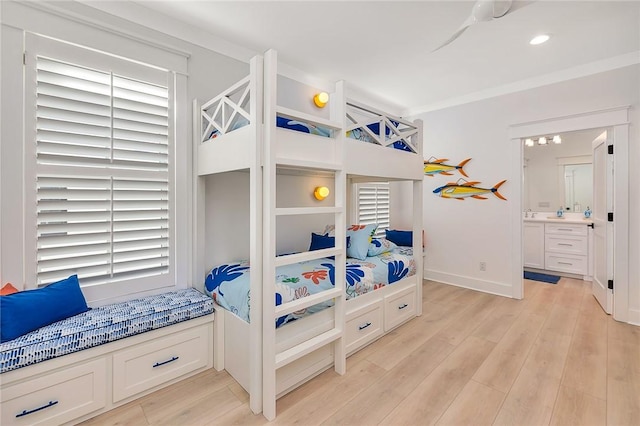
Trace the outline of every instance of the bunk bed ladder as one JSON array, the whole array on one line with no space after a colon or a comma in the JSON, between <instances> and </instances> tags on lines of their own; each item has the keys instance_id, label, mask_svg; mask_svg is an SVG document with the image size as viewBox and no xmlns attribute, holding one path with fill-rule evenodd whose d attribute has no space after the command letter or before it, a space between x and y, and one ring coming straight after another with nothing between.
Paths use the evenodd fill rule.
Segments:
<instances>
[{"instance_id":1,"label":"bunk bed ladder","mask_svg":"<svg viewBox=\"0 0 640 426\"><path fill-rule=\"evenodd\" d=\"M263 401L263 415L269 420L275 419L277 390L276 382L277 370L328 344L333 344L334 366L337 373L344 374L346 367L346 354L344 337L346 256L346 225L345 221L346 177L343 165L343 157L337 158L334 163L289 162L276 158L276 129L277 57L276 52L269 50L264 56L264 111L263 216L263 322L263 369L262 391ZM335 179L335 207L308 207L276 208L276 169L280 165L333 172ZM336 229L336 247L312 252L305 252L292 255L276 257L276 216L322 214L334 214ZM334 288L280 305L275 306L275 285L276 267L306 260L322 258L326 256L335 256L335 269ZM276 320L282 316L328 300L334 300L334 322L332 328L279 352L276 349ZM336 143L336 153L344 152L344 102L343 83L338 83L331 104L331 118L343 124L331 143Z\"/></svg>"}]
</instances>

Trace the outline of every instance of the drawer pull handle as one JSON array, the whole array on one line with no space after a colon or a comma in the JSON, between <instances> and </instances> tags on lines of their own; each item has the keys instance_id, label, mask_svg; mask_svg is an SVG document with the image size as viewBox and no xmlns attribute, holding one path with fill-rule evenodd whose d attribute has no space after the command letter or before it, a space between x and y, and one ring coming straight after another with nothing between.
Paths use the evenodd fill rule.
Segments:
<instances>
[{"instance_id":1,"label":"drawer pull handle","mask_svg":"<svg viewBox=\"0 0 640 426\"><path fill-rule=\"evenodd\" d=\"M558 262L559 264L568 265L572 266L574 264L567 262Z\"/></svg>"},{"instance_id":2,"label":"drawer pull handle","mask_svg":"<svg viewBox=\"0 0 640 426\"><path fill-rule=\"evenodd\" d=\"M558 228L559 231L566 231L571 232L574 230L572 229L562 228Z\"/></svg>"},{"instance_id":3,"label":"drawer pull handle","mask_svg":"<svg viewBox=\"0 0 640 426\"><path fill-rule=\"evenodd\" d=\"M359 330L362 330L367 328L373 324L370 322L368 322L364 324L359 326Z\"/></svg>"},{"instance_id":4,"label":"drawer pull handle","mask_svg":"<svg viewBox=\"0 0 640 426\"><path fill-rule=\"evenodd\" d=\"M399 310L401 310L409 306L408 305L408 304L405 303L399 306L398 307Z\"/></svg>"},{"instance_id":5,"label":"drawer pull handle","mask_svg":"<svg viewBox=\"0 0 640 426\"><path fill-rule=\"evenodd\" d=\"M25 410L21 413L16 415L15 417L17 418L25 416L39 411L53 406L57 404L58 404L59 401L50 401L49 403L41 407L30 410L29 411Z\"/></svg>"},{"instance_id":6,"label":"drawer pull handle","mask_svg":"<svg viewBox=\"0 0 640 426\"><path fill-rule=\"evenodd\" d=\"M154 364L153 367L154 368L170 363L179 359L179 357L177 356L175 356L170 359L163 362L159 362Z\"/></svg>"},{"instance_id":7,"label":"drawer pull handle","mask_svg":"<svg viewBox=\"0 0 640 426\"><path fill-rule=\"evenodd\" d=\"M567 246L571 247L573 246L572 244L564 243L558 243L558 245L563 246Z\"/></svg>"}]
</instances>

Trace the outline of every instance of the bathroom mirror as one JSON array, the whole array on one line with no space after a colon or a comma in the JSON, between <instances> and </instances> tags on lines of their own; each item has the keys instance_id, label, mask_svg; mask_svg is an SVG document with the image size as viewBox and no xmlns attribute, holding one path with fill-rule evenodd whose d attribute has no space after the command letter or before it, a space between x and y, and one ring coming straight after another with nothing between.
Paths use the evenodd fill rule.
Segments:
<instances>
[{"instance_id":1,"label":"bathroom mirror","mask_svg":"<svg viewBox=\"0 0 640 426\"><path fill-rule=\"evenodd\" d=\"M556 145L550 137L545 146L537 143L538 135L533 135L534 142L533 146L523 146L524 157L523 184L523 206L525 210L544 212L556 212L560 206L566 211L584 211L587 206L591 207L593 182L591 170L592 141L602 133L604 129L586 130L559 134L562 142Z\"/></svg>"},{"instance_id":2,"label":"bathroom mirror","mask_svg":"<svg viewBox=\"0 0 640 426\"><path fill-rule=\"evenodd\" d=\"M564 172L564 203L565 209L569 208L574 212L582 212L588 207L592 206L592 189L593 185L592 170L592 163L586 164L568 164L563 166Z\"/></svg>"}]
</instances>

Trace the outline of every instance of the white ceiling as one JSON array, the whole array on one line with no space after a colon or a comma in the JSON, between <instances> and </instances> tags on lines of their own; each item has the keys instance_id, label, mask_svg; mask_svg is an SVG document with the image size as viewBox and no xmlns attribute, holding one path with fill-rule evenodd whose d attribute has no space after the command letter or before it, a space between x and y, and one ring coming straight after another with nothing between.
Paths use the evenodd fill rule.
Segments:
<instances>
[{"instance_id":1,"label":"white ceiling","mask_svg":"<svg viewBox=\"0 0 640 426\"><path fill-rule=\"evenodd\" d=\"M211 47L215 49L215 40L223 39L246 49L238 49L237 57L244 59L247 51L262 52L270 48L276 49L282 62L326 80L343 80L409 112L416 112L465 100L470 100L521 89L528 86L640 62L640 1L516 1L512 12L500 19L474 25L451 44L436 52L430 53L454 32L470 13L474 1L303 1L291 2L269 1L138 1L138 5L169 16L211 34ZM530 46L527 41L539 33L551 34L551 41L539 46Z\"/></svg>"}]
</instances>

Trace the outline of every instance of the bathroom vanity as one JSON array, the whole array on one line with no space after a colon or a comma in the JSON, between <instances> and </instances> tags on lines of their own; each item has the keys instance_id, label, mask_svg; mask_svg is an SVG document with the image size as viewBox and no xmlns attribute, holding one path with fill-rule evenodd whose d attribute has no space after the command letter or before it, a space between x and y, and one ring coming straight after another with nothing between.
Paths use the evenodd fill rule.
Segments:
<instances>
[{"instance_id":1,"label":"bathroom vanity","mask_svg":"<svg viewBox=\"0 0 640 426\"><path fill-rule=\"evenodd\" d=\"M530 269L550 271L571 276L580 276L587 281L591 281L593 272L592 260L592 235L591 220L582 218L582 215L567 215L560 219L548 212L536 213L532 218L530 213L523 219L524 261L524 267Z\"/></svg>"}]
</instances>

